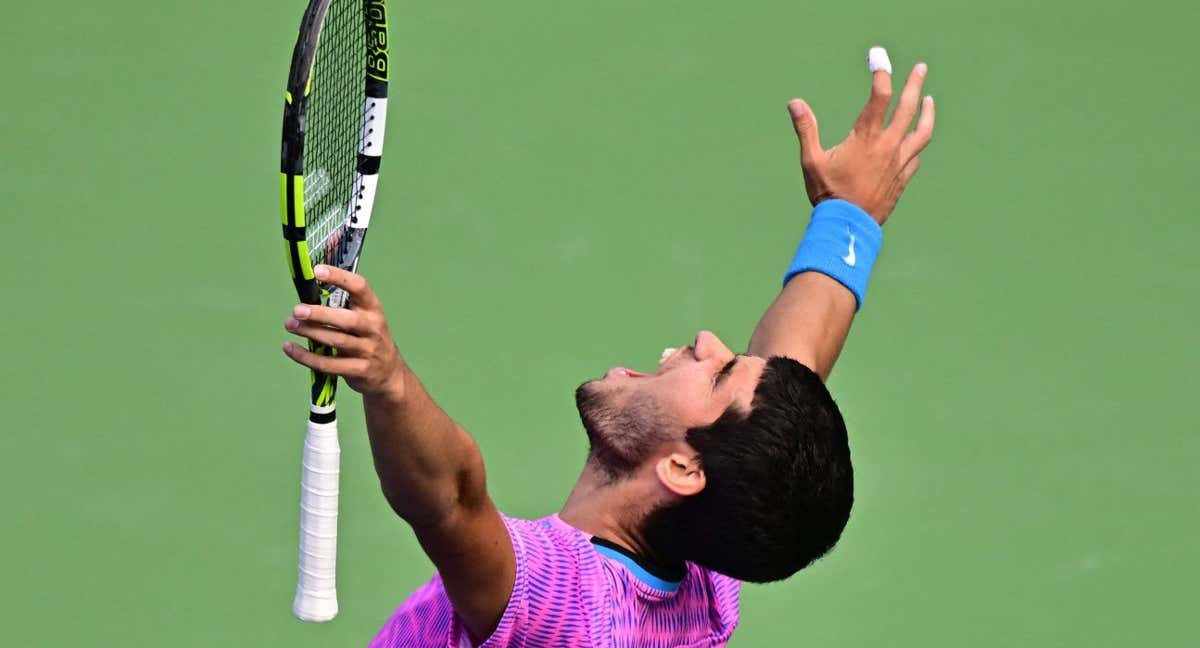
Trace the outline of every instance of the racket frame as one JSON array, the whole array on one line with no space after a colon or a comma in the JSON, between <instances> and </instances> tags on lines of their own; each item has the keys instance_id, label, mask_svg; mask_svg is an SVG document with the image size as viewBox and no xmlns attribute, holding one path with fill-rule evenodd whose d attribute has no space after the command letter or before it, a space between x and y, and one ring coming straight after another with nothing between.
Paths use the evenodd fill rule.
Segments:
<instances>
[{"instance_id":1,"label":"racket frame","mask_svg":"<svg viewBox=\"0 0 1200 648\"><path fill-rule=\"evenodd\" d=\"M311 392L301 480L300 545L296 594L293 603L293 614L301 620L319 622L332 620L337 614L336 571L337 513L340 452L337 437L336 400L337 376L311 371ZM302 18L299 35L293 52L285 96L281 152L281 206L286 257L298 298L304 304L349 307L349 297L343 290L316 281L305 229L303 153L306 133L305 126L314 63L330 3L351 0L310 0ZM361 0L364 14L364 95L361 131L353 188L348 188L345 224L338 242L337 266L352 272L356 271L374 203L386 124L388 75L387 0ZM336 356L336 349L310 341L309 351L326 356Z\"/></svg>"}]
</instances>

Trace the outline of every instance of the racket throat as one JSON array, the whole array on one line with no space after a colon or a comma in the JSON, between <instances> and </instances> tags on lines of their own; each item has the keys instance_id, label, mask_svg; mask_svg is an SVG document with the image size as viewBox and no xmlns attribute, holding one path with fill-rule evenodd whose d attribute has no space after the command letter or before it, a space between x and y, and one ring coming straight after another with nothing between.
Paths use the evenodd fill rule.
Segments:
<instances>
[{"instance_id":1,"label":"racket throat","mask_svg":"<svg viewBox=\"0 0 1200 648\"><path fill-rule=\"evenodd\" d=\"M335 376L313 372L311 394L310 421L319 422L317 418L332 420L334 416L337 381ZM328 347L313 345L310 350L321 355L336 356L336 350Z\"/></svg>"}]
</instances>

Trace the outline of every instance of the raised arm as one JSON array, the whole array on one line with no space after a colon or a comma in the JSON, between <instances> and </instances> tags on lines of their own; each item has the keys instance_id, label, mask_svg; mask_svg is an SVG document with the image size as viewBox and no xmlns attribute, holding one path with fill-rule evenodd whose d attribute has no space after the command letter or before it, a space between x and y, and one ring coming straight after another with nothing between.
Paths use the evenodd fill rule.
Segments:
<instances>
[{"instance_id":1,"label":"raised arm","mask_svg":"<svg viewBox=\"0 0 1200 648\"><path fill-rule=\"evenodd\" d=\"M891 68L886 53L877 48L871 52L872 87L870 97L846 139L827 151L821 147L816 117L804 100L796 99L787 104L801 148L801 159L807 193L814 207L814 218L784 287L758 324L750 340L749 353L765 357L780 355L794 358L827 379L840 352L861 299L874 255L882 238L879 228L888 219L905 187L919 168L919 155L932 138L935 114L932 97L920 98L927 70L925 64L915 65L902 92L890 123L884 124L892 96ZM825 248L840 244L832 254ZM909 132L915 118L917 128Z\"/></svg>"},{"instance_id":2,"label":"raised arm","mask_svg":"<svg viewBox=\"0 0 1200 648\"><path fill-rule=\"evenodd\" d=\"M502 518L487 493L483 460L475 441L435 403L402 358L391 337L381 305L363 276L327 266L315 267L316 278L349 291L352 305L348 310L298 304L284 326L290 332L339 349L336 357L319 356L292 342L284 346L285 353L299 364L344 378L349 386L362 394L375 466L385 497L397 515L407 521L438 570L455 611L476 640L492 633L507 604L515 576L515 554Z\"/></svg>"}]
</instances>

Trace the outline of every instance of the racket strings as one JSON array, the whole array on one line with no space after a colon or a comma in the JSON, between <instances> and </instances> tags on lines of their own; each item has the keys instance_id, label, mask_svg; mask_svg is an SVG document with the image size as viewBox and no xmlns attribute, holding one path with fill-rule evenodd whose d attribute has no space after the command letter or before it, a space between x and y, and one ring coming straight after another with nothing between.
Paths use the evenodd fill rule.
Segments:
<instances>
[{"instance_id":1,"label":"racket strings","mask_svg":"<svg viewBox=\"0 0 1200 648\"><path fill-rule=\"evenodd\" d=\"M340 265L343 248L343 235L352 208L357 155L361 145L363 107L365 92L362 74L365 40L363 6L359 0L332 0L326 17L314 59L305 129L312 137L306 138L303 163L305 174L304 202L307 225L306 238L312 263Z\"/></svg>"}]
</instances>

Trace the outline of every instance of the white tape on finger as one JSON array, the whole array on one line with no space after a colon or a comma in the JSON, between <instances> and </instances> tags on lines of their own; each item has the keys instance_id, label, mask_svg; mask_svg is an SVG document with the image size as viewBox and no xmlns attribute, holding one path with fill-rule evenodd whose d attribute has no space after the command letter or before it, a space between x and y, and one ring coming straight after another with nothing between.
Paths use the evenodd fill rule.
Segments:
<instances>
[{"instance_id":1,"label":"white tape on finger","mask_svg":"<svg viewBox=\"0 0 1200 648\"><path fill-rule=\"evenodd\" d=\"M868 53L868 62L869 70L872 74L877 71L882 71L892 74L892 67L889 56L885 48L881 47L871 47Z\"/></svg>"}]
</instances>

